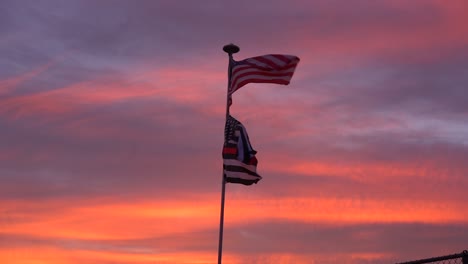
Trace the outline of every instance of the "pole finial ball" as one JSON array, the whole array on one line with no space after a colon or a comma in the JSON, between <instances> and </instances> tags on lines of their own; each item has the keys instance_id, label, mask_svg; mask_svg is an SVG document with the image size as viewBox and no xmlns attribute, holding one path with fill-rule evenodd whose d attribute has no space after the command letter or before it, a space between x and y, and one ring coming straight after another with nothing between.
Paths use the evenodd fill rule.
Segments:
<instances>
[{"instance_id":1,"label":"pole finial ball","mask_svg":"<svg viewBox=\"0 0 468 264\"><path fill-rule=\"evenodd\" d=\"M224 51L229 54L233 54L239 52L240 48L237 46L231 43L232 44L225 45L223 48Z\"/></svg>"}]
</instances>

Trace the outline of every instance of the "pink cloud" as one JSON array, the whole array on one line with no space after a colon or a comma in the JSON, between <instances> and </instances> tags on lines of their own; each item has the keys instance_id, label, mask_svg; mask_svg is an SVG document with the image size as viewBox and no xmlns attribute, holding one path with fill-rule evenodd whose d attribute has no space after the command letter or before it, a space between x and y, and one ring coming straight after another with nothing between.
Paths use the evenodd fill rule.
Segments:
<instances>
[{"instance_id":1,"label":"pink cloud","mask_svg":"<svg viewBox=\"0 0 468 264\"><path fill-rule=\"evenodd\" d=\"M54 60L24 73L23 74L1 80L0 81L0 95L3 95L8 93L18 88L18 84L19 85L27 81L31 81L34 77L38 76L49 69L49 68L57 63L57 62L58 61Z\"/></svg>"}]
</instances>

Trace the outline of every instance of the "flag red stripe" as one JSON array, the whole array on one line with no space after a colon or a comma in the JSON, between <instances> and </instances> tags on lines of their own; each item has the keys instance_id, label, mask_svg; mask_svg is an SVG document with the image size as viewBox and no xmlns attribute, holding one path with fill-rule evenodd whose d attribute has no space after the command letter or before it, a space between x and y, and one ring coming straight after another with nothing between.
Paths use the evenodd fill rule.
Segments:
<instances>
[{"instance_id":1,"label":"flag red stripe","mask_svg":"<svg viewBox=\"0 0 468 264\"><path fill-rule=\"evenodd\" d=\"M290 81L282 79L276 79L270 80L272 79L267 80L263 79L249 79L240 83L236 86L237 88L233 91L231 93L237 90L245 85L249 83L270 83L287 85L291 82Z\"/></svg>"},{"instance_id":2,"label":"flag red stripe","mask_svg":"<svg viewBox=\"0 0 468 264\"><path fill-rule=\"evenodd\" d=\"M296 60L298 61L298 58L296 57L292 60L291 60L287 57L283 55L275 54L270 55L278 59L279 60L280 60L287 64L288 63L289 63ZM297 62L293 63L296 64L297 64Z\"/></svg>"},{"instance_id":3,"label":"flag red stripe","mask_svg":"<svg viewBox=\"0 0 468 264\"><path fill-rule=\"evenodd\" d=\"M260 68L267 70L280 70L282 69L289 64L296 64L299 60L297 57L293 56L288 56L276 54L270 54L272 55L268 55L250 58L245 60L245 62L255 67ZM269 66L270 67L262 66L259 65L255 62L259 62L261 64L265 64Z\"/></svg>"},{"instance_id":4,"label":"flag red stripe","mask_svg":"<svg viewBox=\"0 0 468 264\"><path fill-rule=\"evenodd\" d=\"M253 76L262 76L275 77L279 77L286 76L284 77L291 76L291 78L294 72L289 71L275 72L266 72L256 71L252 71L250 72L246 72L235 76L235 79L233 79L233 85L239 79L243 77L252 75Z\"/></svg>"},{"instance_id":5,"label":"flag red stripe","mask_svg":"<svg viewBox=\"0 0 468 264\"><path fill-rule=\"evenodd\" d=\"M239 88L244 85L239 85L239 79L250 76L252 76L252 78L246 78L246 80L251 79L255 79L259 77L259 76L272 77L271 79L280 78L291 79L294 73L295 72L288 69L283 71L269 72L259 71L256 69L252 70L254 71L250 71L235 75L233 75L233 77L231 85L231 90L235 90L239 89ZM241 81L245 86L245 80ZM274 81L271 82L274 83Z\"/></svg>"},{"instance_id":6,"label":"flag red stripe","mask_svg":"<svg viewBox=\"0 0 468 264\"><path fill-rule=\"evenodd\" d=\"M223 148L223 154L235 154L237 153L237 149L235 148L230 148L227 147Z\"/></svg>"},{"instance_id":7,"label":"flag red stripe","mask_svg":"<svg viewBox=\"0 0 468 264\"><path fill-rule=\"evenodd\" d=\"M261 73L255 74L250 74L248 73L240 75L233 80L232 89L231 87L232 92L251 82L254 83L270 83L289 84L290 80L293 76L293 72L288 72L286 73L280 73L282 74L276 73L277 74L271 73L265 74ZM250 78L244 78L246 79L239 81L243 77L248 77L251 76ZM261 79L262 76L268 77L270 78L267 78Z\"/></svg>"},{"instance_id":8,"label":"flag red stripe","mask_svg":"<svg viewBox=\"0 0 468 264\"><path fill-rule=\"evenodd\" d=\"M231 94L243 86L249 83L264 83L289 84L300 58L294 56L277 54L270 54L272 55L267 55L249 58L235 64L231 70L231 74L230 87L229 91Z\"/></svg>"},{"instance_id":9,"label":"flag red stripe","mask_svg":"<svg viewBox=\"0 0 468 264\"><path fill-rule=\"evenodd\" d=\"M263 68L261 69L269 70L273 69L275 70L279 70L281 69L281 65L279 65L276 63L270 60L265 57L256 57L254 58L248 59L247 62L248 63L254 67ZM266 64L270 66L269 68L267 67L265 67L259 66L252 62L253 61L258 61L258 62Z\"/></svg>"},{"instance_id":10,"label":"flag red stripe","mask_svg":"<svg viewBox=\"0 0 468 264\"><path fill-rule=\"evenodd\" d=\"M293 63L295 64L289 64L283 67L279 70L275 70L271 69L267 71L268 70L264 70L260 68L262 67L246 65L236 66L233 68L232 73L234 75L239 72L244 70L251 69L252 71L256 71L264 73L273 72L281 72L295 68L297 65L297 63Z\"/></svg>"}]
</instances>

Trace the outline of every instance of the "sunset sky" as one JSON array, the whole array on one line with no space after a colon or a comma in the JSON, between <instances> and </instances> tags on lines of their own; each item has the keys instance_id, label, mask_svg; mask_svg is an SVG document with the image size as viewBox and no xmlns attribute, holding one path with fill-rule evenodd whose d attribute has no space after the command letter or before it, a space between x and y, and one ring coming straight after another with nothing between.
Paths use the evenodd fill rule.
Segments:
<instances>
[{"instance_id":1,"label":"sunset sky","mask_svg":"<svg viewBox=\"0 0 468 264\"><path fill-rule=\"evenodd\" d=\"M217 263L222 161L221 154L225 116L228 57L221 47L232 42L241 47L236 60L272 53L297 55L301 60L289 86L251 83L234 93L231 114L245 125L259 161L258 172L264 179L252 186L227 184L223 264L391 263L460 252L468 248L468 2L463 0L402 0L202 1L32 1L0 0L0 263L14 264L196 264Z\"/></svg>"}]
</instances>

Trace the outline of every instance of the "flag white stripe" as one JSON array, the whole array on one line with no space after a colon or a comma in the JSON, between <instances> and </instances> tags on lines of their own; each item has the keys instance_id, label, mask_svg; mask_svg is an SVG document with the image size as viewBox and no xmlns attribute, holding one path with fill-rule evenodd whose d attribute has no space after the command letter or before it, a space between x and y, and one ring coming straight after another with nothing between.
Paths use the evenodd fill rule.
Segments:
<instances>
[{"instance_id":1,"label":"flag white stripe","mask_svg":"<svg viewBox=\"0 0 468 264\"><path fill-rule=\"evenodd\" d=\"M253 73L260 74L268 74L266 73L278 74L293 73L295 70L295 68L293 67L287 69L277 70L265 71L263 70L250 67L248 68L240 68L238 69L234 68L234 73L231 78L235 78L240 75L251 72Z\"/></svg>"},{"instance_id":2,"label":"flag white stripe","mask_svg":"<svg viewBox=\"0 0 468 264\"><path fill-rule=\"evenodd\" d=\"M229 166L233 166L242 167L252 172L256 173L256 166L254 165L249 165L242 162L238 160L232 159L223 159L223 161L224 165Z\"/></svg>"},{"instance_id":3,"label":"flag white stripe","mask_svg":"<svg viewBox=\"0 0 468 264\"><path fill-rule=\"evenodd\" d=\"M281 60L278 58L274 56L270 55L266 56L266 58L274 63L279 66L284 66L289 63L284 62L286 61Z\"/></svg>"},{"instance_id":4,"label":"flag white stripe","mask_svg":"<svg viewBox=\"0 0 468 264\"><path fill-rule=\"evenodd\" d=\"M283 81L290 82L292 76L299 61L298 57L287 55L265 55L263 56L250 58L245 60L246 64L235 65L232 70L230 91L233 92L250 82L255 82L255 80L260 80L273 83L276 81ZM242 83L244 83L242 86L238 86ZM269 75L273 73L273 77ZM286 70L282 68L287 67Z\"/></svg>"},{"instance_id":5,"label":"flag white stripe","mask_svg":"<svg viewBox=\"0 0 468 264\"><path fill-rule=\"evenodd\" d=\"M264 78L269 79L267 78L285 77L292 78L292 77L291 73L294 72L293 69L292 71L288 71L274 72L275 76L272 76L259 73L255 72L253 72L250 74L243 76L240 75L242 74L237 74L233 76L234 84L236 84L242 81L243 80L251 78Z\"/></svg>"},{"instance_id":6,"label":"flag white stripe","mask_svg":"<svg viewBox=\"0 0 468 264\"><path fill-rule=\"evenodd\" d=\"M270 55L266 56L263 56L262 58L271 62L276 65L274 66L276 67L282 67L288 63L285 63L285 62L278 59L277 58ZM267 68L274 68L269 64L264 62L253 58L249 59L247 59L248 63L254 64L260 67Z\"/></svg>"},{"instance_id":7,"label":"flag white stripe","mask_svg":"<svg viewBox=\"0 0 468 264\"><path fill-rule=\"evenodd\" d=\"M292 78L292 76L291 75L281 76L277 76L271 77L273 76L257 75L248 75L246 76L245 76L236 80L234 84L232 86L234 90L238 89L238 87L237 86L242 82L246 80L253 79L264 80L268 81L281 80L287 81L289 82Z\"/></svg>"},{"instance_id":8,"label":"flag white stripe","mask_svg":"<svg viewBox=\"0 0 468 264\"><path fill-rule=\"evenodd\" d=\"M238 86L242 83L249 80L255 81L256 80L264 80L266 81L271 80L271 83L274 83L274 81L279 79L282 80L290 81L292 77L292 76L287 74L285 75L272 76L256 75L250 75L237 78L234 82L232 87L235 88L239 88Z\"/></svg>"},{"instance_id":9,"label":"flag white stripe","mask_svg":"<svg viewBox=\"0 0 468 264\"><path fill-rule=\"evenodd\" d=\"M226 177L231 178L236 178L246 180L259 180L260 176L256 176L241 172L225 171Z\"/></svg>"}]
</instances>

